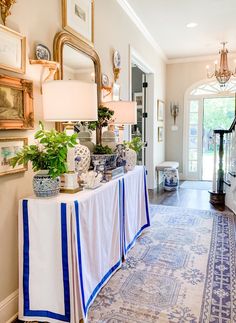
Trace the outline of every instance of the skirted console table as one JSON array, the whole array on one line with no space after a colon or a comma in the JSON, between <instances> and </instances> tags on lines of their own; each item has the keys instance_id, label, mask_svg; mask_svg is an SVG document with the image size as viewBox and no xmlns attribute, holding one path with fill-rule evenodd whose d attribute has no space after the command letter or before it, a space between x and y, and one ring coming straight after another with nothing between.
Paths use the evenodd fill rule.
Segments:
<instances>
[{"instance_id":1,"label":"skirted console table","mask_svg":"<svg viewBox=\"0 0 236 323\"><path fill-rule=\"evenodd\" d=\"M141 234L142 230L150 225L148 199L146 180L146 172L143 166L138 166L133 170L122 177L109 182L94 190L86 190L72 195L62 194L55 198L47 199L42 199L31 197L20 201L19 214L19 319L26 321L63 322L78 323L82 319L86 322L88 310L96 296L102 287L122 264L122 260L134 244L137 237Z\"/></svg>"}]
</instances>

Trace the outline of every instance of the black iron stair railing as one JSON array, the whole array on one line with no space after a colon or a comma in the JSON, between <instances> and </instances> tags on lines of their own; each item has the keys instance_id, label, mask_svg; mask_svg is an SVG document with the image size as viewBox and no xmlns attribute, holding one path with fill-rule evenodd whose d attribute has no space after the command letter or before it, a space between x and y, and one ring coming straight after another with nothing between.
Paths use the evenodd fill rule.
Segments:
<instances>
[{"instance_id":1,"label":"black iron stair railing","mask_svg":"<svg viewBox=\"0 0 236 323\"><path fill-rule=\"evenodd\" d=\"M236 117L235 117L233 122L229 129L227 130L214 130L214 135L215 139L218 135L219 137L219 142L218 161L219 159L217 174L216 185L216 189L211 189L213 190L209 191L210 195L210 202L214 205L225 205L225 197L224 184L228 185L226 186L231 186L231 182L226 179L225 180L225 175L223 162L224 156L224 148L225 136L226 134L230 134L235 130L236 126ZM236 173L229 171L229 174L234 177L236 177ZM213 182L213 186L214 188L214 184Z\"/></svg>"}]
</instances>

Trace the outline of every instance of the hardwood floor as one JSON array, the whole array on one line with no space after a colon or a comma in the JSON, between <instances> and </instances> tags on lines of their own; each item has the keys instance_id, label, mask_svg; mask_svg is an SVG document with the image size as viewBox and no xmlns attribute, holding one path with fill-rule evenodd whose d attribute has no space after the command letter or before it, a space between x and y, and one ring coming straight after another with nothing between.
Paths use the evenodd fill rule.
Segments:
<instances>
[{"instance_id":1,"label":"hardwood floor","mask_svg":"<svg viewBox=\"0 0 236 323\"><path fill-rule=\"evenodd\" d=\"M161 189L161 193L154 190L149 190L149 199L151 204L158 204L172 206L177 206L181 207L197 209L206 210L216 210L223 211L226 209L221 207L216 209L213 205L209 203L209 194L207 190L185 189L180 187L177 191L168 192Z\"/></svg>"}]
</instances>

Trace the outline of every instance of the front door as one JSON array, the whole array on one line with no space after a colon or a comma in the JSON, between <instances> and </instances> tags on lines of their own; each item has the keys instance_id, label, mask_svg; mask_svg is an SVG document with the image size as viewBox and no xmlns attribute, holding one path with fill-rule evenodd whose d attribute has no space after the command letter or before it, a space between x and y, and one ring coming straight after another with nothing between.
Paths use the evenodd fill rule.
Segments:
<instances>
[{"instance_id":1,"label":"front door","mask_svg":"<svg viewBox=\"0 0 236 323\"><path fill-rule=\"evenodd\" d=\"M186 178L190 180L206 180L211 181L213 177L214 159L214 154L213 131L216 129L229 129L234 119L235 113L235 97L230 97L204 98L192 99L189 102L187 142L187 163Z\"/></svg>"}]
</instances>

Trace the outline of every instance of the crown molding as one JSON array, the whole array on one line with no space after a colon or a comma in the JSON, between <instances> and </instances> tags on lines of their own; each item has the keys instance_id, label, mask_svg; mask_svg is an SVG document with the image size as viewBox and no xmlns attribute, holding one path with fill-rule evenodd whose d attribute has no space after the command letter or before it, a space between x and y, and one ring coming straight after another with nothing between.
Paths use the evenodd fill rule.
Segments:
<instances>
[{"instance_id":1,"label":"crown molding","mask_svg":"<svg viewBox=\"0 0 236 323\"><path fill-rule=\"evenodd\" d=\"M130 5L127 0L116 0L121 7L140 31L146 39L160 56L165 62L167 62L167 58L165 54L146 27Z\"/></svg>"},{"instance_id":2,"label":"crown molding","mask_svg":"<svg viewBox=\"0 0 236 323\"><path fill-rule=\"evenodd\" d=\"M166 64L170 65L171 64L191 63L194 62L211 61L213 61L217 59L219 59L219 53L218 55L214 55L198 56L188 57L184 58L168 59L166 62ZM232 52L228 54L228 58L231 59L232 59L236 58L236 52Z\"/></svg>"}]
</instances>

